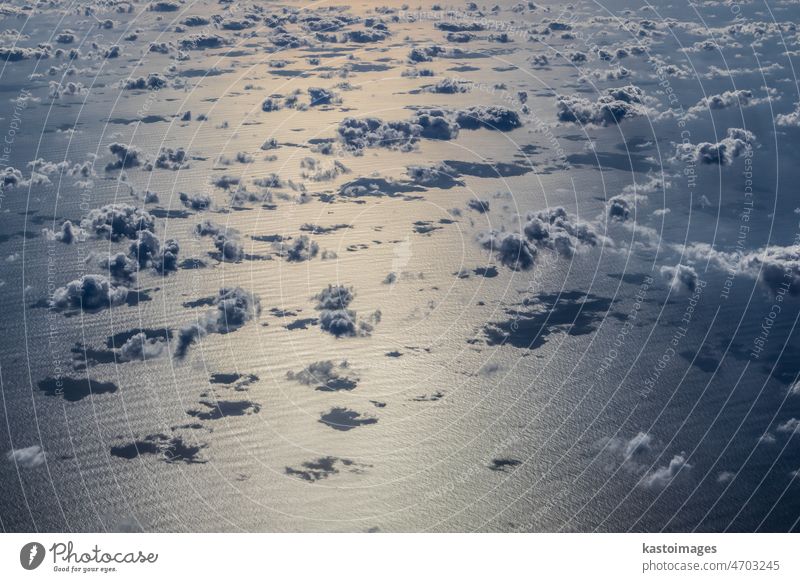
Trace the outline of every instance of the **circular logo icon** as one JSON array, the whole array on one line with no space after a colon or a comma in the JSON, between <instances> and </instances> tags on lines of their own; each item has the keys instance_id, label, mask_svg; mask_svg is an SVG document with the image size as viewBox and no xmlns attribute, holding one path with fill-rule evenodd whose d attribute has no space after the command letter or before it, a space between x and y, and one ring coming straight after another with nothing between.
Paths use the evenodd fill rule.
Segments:
<instances>
[{"instance_id":1,"label":"circular logo icon","mask_svg":"<svg viewBox=\"0 0 800 582\"><path fill-rule=\"evenodd\" d=\"M23 546L20 552L20 562L23 568L27 570L33 570L40 566L45 557L45 549L43 545L37 542L30 542Z\"/></svg>"}]
</instances>

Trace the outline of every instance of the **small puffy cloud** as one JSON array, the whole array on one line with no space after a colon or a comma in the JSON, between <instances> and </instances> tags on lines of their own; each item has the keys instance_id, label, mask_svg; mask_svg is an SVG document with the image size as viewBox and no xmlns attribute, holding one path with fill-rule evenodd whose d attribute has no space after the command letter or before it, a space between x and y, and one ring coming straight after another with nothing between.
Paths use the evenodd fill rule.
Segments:
<instances>
[{"instance_id":1,"label":"small puffy cloud","mask_svg":"<svg viewBox=\"0 0 800 582\"><path fill-rule=\"evenodd\" d=\"M178 2L164 1L158 1L149 5L148 8L150 11L159 12L174 12L179 10L181 6Z\"/></svg>"},{"instance_id":2,"label":"small puffy cloud","mask_svg":"<svg viewBox=\"0 0 800 582\"><path fill-rule=\"evenodd\" d=\"M153 231L155 220L147 211L127 204L110 204L97 209L92 209L81 222L81 228L96 237L109 239L113 241L117 241L123 238L136 239L140 231Z\"/></svg>"},{"instance_id":3,"label":"small puffy cloud","mask_svg":"<svg viewBox=\"0 0 800 582\"><path fill-rule=\"evenodd\" d=\"M635 181L625 186L620 194L614 196L608 199L606 206L607 213L609 218L620 222L625 222L635 214L638 204L646 201L649 195L658 192L662 192L671 185L670 183L657 176L650 176L646 181L642 182Z\"/></svg>"},{"instance_id":4,"label":"small puffy cloud","mask_svg":"<svg viewBox=\"0 0 800 582\"><path fill-rule=\"evenodd\" d=\"M328 89L317 87L309 87L308 92L311 106L328 105L333 103L337 100L335 93Z\"/></svg>"},{"instance_id":5,"label":"small puffy cloud","mask_svg":"<svg viewBox=\"0 0 800 582\"><path fill-rule=\"evenodd\" d=\"M439 140L451 140L457 138L459 131L459 124L447 111L437 108L419 109L410 120L412 124L421 127L420 134L423 138Z\"/></svg>"},{"instance_id":6,"label":"small puffy cloud","mask_svg":"<svg viewBox=\"0 0 800 582\"><path fill-rule=\"evenodd\" d=\"M72 222L67 219L56 232L46 228L42 230L46 238L66 244L71 244L83 234L81 229L74 226Z\"/></svg>"},{"instance_id":7,"label":"small puffy cloud","mask_svg":"<svg viewBox=\"0 0 800 582\"><path fill-rule=\"evenodd\" d=\"M607 203L607 210L609 218L614 220L625 221L630 218L631 212L631 205L628 199L620 194L609 199Z\"/></svg>"},{"instance_id":8,"label":"small puffy cloud","mask_svg":"<svg viewBox=\"0 0 800 582\"><path fill-rule=\"evenodd\" d=\"M233 288L221 288L212 302L213 307L194 323L184 327L179 331L175 357L180 358L185 357L190 346L200 338L212 333L225 334L232 332L240 328L250 321L261 316L261 306L260 297L239 287Z\"/></svg>"},{"instance_id":9,"label":"small puffy cloud","mask_svg":"<svg viewBox=\"0 0 800 582\"><path fill-rule=\"evenodd\" d=\"M214 244L219 254L220 261L229 262L238 262L244 259L245 255L243 245L236 236L223 233L218 233L214 239Z\"/></svg>"},{"instance_id":10,"label":"small puffy cloud","mask_svg":"<svg viewBox=\"0 0 800 582\"><path fill-rule=\"evenodd\" d=\"M179 193L179 201L186 207L198 211L204 211L211 207L212 202L210 196L203 194L195 194L191 195L183 192Z\"/></svg>"},{"instance_id":11,"label":"small puffy cloud","mask_svg":"<svg viewBox=\"0 0 800 582\"><path fill-rule=\"evenodd\" d=\"M473 198L468 201L467 206L468 208L480 213L485 213L489 212L490 206L490 202L487 200Z\"/></svg>"},{"instance_id":12,"label":"small puffy cloud","mask_svg":"<svg viewBox=\"0 0 800 582\"><path fill-rule=\"evenodd\" d=\"M407 167L407 173L410 179L415 183L425 186L447 189L456 186L464 186L463 182L457 179L457 171L444 162L429 166L413 165Z\"/></svg>"},{"instance_id":13,"label":"small puffy cloud","mask_svg":"<svg viewBox=\"0 0 800 582\"><path fill-rule=\"evenodd\" d=\"M5 454L8 461L15 464L20 467L27 469L32 469L45 463L45 453L40 446L34 445L26 448L13 449Z\"/></svg>"},{"instance_id":14,"label":"small puffy cloud","mask_svg":"<svg viewBox=\"0 0 800 582\"><path fill-rule=\"evenodd\" d=\"M691 470L693 466L687 462L683 454L675 454L668 465L657 468L645 475L641 481L642 486L651 489L663 489L671 483L678 475L682 471L686 472Z\"/></svg>"},{"instance_id":15,"label":"small puffy cloud","mask_svg":"<svg viewBox=\"0 0 800 582\"><path fill-rule=\"evenodd\" d=\"M677 146L676 158L680 161L693 161L697 163L709 165L731 165L735 159L748 151L756 139L754 134L750 131L738 128L729 128L726 133L726 137L716 143L703 142L698 144L682 143Z\"/></svg>"},{"instance_id":16,"label":"small puffy cloud","mask_svg":"<svg viewBox=\"0 0 800 582\"><path fill-rule=\"evenodd\" d=\"M526 270L533 267L537 251L535 247L529 244L526 238L517 233L507 232L494 230L480 234L478 240L482 247L495 253L502 264L514 270Z\"/></svg>"},{"instance_id":17,"label":"small puffy cloud","mask_svg":"<svg viewBox=\"0 0 800 582\"><path fill-rule=\"evenodd\" d=\"M140 267L149 267L161 274L176 271L179 251L179 245L176 239L169 239L165 241L163 245L155 234L147 230L139 231L137 240L130 244L130 254L138 263Z\"/></svg>"},{"instance_id":18,"label":"small puffy cloud","mask_svg":"<svg viewBox=\"0 0 800 582\"><path fill-rule=\"evenodd\" d=\"M202 236L215 236L224 230L224 228L210 219L206 219L196 225L194 229L195 234Z\"/></svg>"},{"instance_id":19,"label":"small puffy cloud","mask_svg":"<svg viewBox=\"0 0 800 582\"><path fill-rule=\"evenodd\" d=\"M603 456L606 460L608 469L613 470L620 467L631 473L638 474L643 473L647 465L647 459L656 450L655 440L651 434L640 431L631 438L615 437L601 439L598 444L603 451Z\"/></svg>"},{"instance_id":20,"label":"small puffy cloud","mask_svg":"<svg viewBox=\"0 0 800 582\"><path fill-rule=\"evenodd\" d=\"M121 252L101 256L97 262L99 267L108 272L114 283L119 285L128 286L135 284L137 274L139 267L136 260ZM89 255L89 260L96 258L98 256L94 253Z\"/></svg>"},{"instance_id":21,"label":"small puffy cloud","mask_svg":"<svg viewBox=\"0 0 800 582\"><path fill-rule=\"evenodd\" d=\"M697 272L693 267L687 265L679 264L675 266L662 266L660 270L662 277L670 283L671 288L675 291L693 293L697 287L699 279Z\"/></svg>"},{"instance_id":22,"label":"small puffy cloud","mask_svg":"<svg viewBox=\"0 0 800 582\"><path fill-rule=\"evenodd\" d=\"M319 250L319 246L316 242L312 240L306 235L302 235L289 242L283 241L276 243L279 249L279 254L290 262L300 262L309 260L318 255Z\"/></svg>"},{"instance_id":23,"label":"small puffy cloud","mask_svg":"<svg viewBox=\"0 0 800 582\"><path fill-rule=\"evenodd\" d=\"M212 185L219 188L227 190L231 189L231 188L240 184L240 178L227 174L223 174L215 177L211 180Z\"/></svg>"},{"instance_id":24,"label":"small puffy cloud","mask_svg":"<svg viewBox=\"0 0 800 582\"><path fill-rule=\"evenodd\" d=\"M793 382L791 386L789 387L788 394L791 396L800 396L800 380L796 380L798 381Z\"/></svg>"},{"instance_id":25,"label":"small puffy cloud","mask_svg":"<svg viewBox=\"0 0 800 582\"><path fill-rule=\"evenodd\" d=\"M262 103L262 111L267 112L279 111L282 107L280 103L277 99L269 97L265 99Z\"/></svg>"},{"instance_id":26,"label":"small puffy cloud","mask_svg":"<svg viewBox=\"0 0 800 582\"><path fill-rule=\"evenodd\" d=\"M793 417L782 423L776 428L777 432L784 433L789 433L793 434L799 432L800 432L800 419Z\"/></svg>"},{"instance_id":27,"label":"small puffy cloud","mask_svg":"<svg viewBox=\"0 0 800 582\"><path fill-rule=\"evenodd\" d=\"M775 118L775 122L778 126L787 127L800 127L800 103L796 103L794 110L786 114L778 114Z\"/></svg>"},{"instance_id":28,"label":"small puffy cloud","mask_svg":"<svg viewBox=\"0 0 800 582\"><path fill-rule=\"evenodd\" d=\"M109 150L117 159L113 162L109 162L106 166L106 171L136 167L142 165L142 152L134 146L116 142L109 145Z\"/></svg>"},{"instance_id":29,"label":"small puffy cloud","mask_svg":"<svg viewBox=\"0 0 800 582\"><path fill-rule=\"evenodd\" d=\"M771 293L776 294L782 289L792 295L800 295L800 245L785 246L771 246L743 255L740 260L739 267L744 274L758 279Z\"/></svg>"},{"instance_id":30,"label":"small puffy cloud","mask_svg":"<svg viewBox=\"0 0 800 582\"><path fill-rule=\"evenodd\" d=\"M122 304L126 301L129 290L123 286L114 284L102 275L89 274L71 282L66 285L55 290L49 305L56 310L74 309L93 310L110 307Z\"/></svg>"},{"instance_id":31,"label":"small puffy cloud","mask_svg":"<svg viewBox=\"0 0 800 582\"><path fill-rule=\"evenodd\" d=\"M0 174L0 193L21 186L24 180L21 170L8 166Z\"/></svg>"},{"instance_id":32,"label":"small puffy cloud","mask_svg":"<svg viewBox=\"0 0 800 582\"><path fill-rule=\"evenodd\" d=\"M736 476L736 473L729 471L720 471L717 476L717 483L724 484L731 482Z\"/></svg>"},{"instance_id":33,"label":"small puffy cloud","mask_svg":"<svg viewBox=\"0 0 800 582\"><path fill-rule=\"evenodd\" d=\"M148 338L144 331L134 335L125 342L118 350L119 357L123 361L141 361L158 358L166 352L166 339L162 337L158 337Z\"/></svg>"}]
</instances>

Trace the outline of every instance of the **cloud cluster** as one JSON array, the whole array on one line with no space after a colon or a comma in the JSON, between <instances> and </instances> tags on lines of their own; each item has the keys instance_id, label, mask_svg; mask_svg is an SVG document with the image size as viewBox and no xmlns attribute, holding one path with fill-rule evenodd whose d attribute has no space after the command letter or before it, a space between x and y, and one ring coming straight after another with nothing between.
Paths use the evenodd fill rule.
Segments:
<instances>
[{"instance_id":1,"label":"cloud cluster","mask_svg":"<svg viewBox=\"0 0 800 582\"><path fill-rule=\"evenodd\" d=\"M729 128L726 133L726 137L716 143L704 142L698 144L682 143L677 146L676 159L686 162L690 161L701 164L722 166L731 165L736 158L747 152L755 141L755 135L750 131L738 128Z\"/></svg>"},{"instance_id":2,"label":"cloud cluster","mask_svg":"<svg viewBox=\"0 0 800 582\"><path fill-rule=\"evenodd\" d=\"M521 233L492 230L479 235L479 243L486 249L495 252L501 263L515 270L525 270L533 267L537 252L541 249L553 250L563 257L571 258L583 246L596 246L601 243L610 244L610 240L597 231L593 225L570 217L562 206L542 211L528 214Z\"/></svg>"},{"instance_id":3,"label":"cloud cluster","mask_svg":"<svg viewBox=\"0 0 800 582\"><path fill-rule=\"evenodd\" d=\"M49 96L53 99L61 99L62 97L83 96L88 95L89 89L79 82L75 82L71 81L63 84L56 81L50 81L49 86Z\"/></svg>"},{"instance_id":4,"label":"cloud cluster","mask_svg":"<svg viewBox=\"0 0 800 582\"><path fill-rule=\"evenodd\" d=\"M754 97L753 92L745 89L737 89L723 92L724 93L707 96L702 99L695 105L688 109L689 115L696 115L704 112L708 110L721 110L733 107L737 107L741 108L766 102L769 98L758 98Z\"/></svg>"},{"instance_id":5,"label":"cloud cluster","mask_svg":"<svg viewBox=\"0 0 800 582\"><path fill-rule=\"evenodd\" d=\"M374 117L361 118L347 117L339 123L337 131L340 138L346 147L356 152L371 147L380 147L410 151L421 136L421 127L406 121L386 122Z\"/></svg>"},{"instance_id":6,"label":"cloud cluster","mask_svg":"<svg viewBox=\"0 0 800 582\"><path fill-rule=\"evenodd\" d=\"M158 168L171 170L175 171L183 168L188 167L187 158L187 154L184 148L176 148L178 149L168 148L163 148L159 153L155 161L155 166Z\"/></svg>"},{"instance_id":7,"label":"cloud cluster","mask_svg":"<svg viewBox=\"0 0 800 582\"><path fill-rule=\"evenodd\" d=\"M227 229L209 219L206 219L195 226L194 231L198 236L209 236L214 238L214 245L219 255L219 260L226 262L239 262L245 258L244 248L239 238L238 232L233 229Z\"/></svg>"},{"instance_id":8,"label":"cloud cluster","mask_svg":"<svg viewBox=\"0 0 800 582\"><path fill-rule=\"evenodd\" d=\"M620 123L623 119L635 117L645 114L644 93L640 88L632 85L606 90L606 94L601 96L595 102L573 95L557 95L557 117L559 121L583 124L590 124L606 126Z\"/></svg>"},{"instance_id":9,"label":"cloud cluster","mask_svg":"<svg viewBox=\"0 0 800 582\"><path fill-rule=\"evenodd\" d=\"M348 308L354 297L353 289L337 285L330 285L312 298L317 301L315 308L319 313L319 322L321 328L337 337L362 335L369 335L373 329L373 325L380 320L380 311L377 311L369 317L369 321L358 319L355 311Z\"/></svg>"},{"instance_id":10,"label":"cloud cluster","mask_svg":"<svg viewBox=\"0 0 800 582\"><path fill-rule=\"evenodd\" d=\"M149 73L146 77L142 76L135 78L130 78L123 81L122 86L125 90L143 90L147 89L152 90L157 90L165 87L168 83L167 79L162 75L158 73Z\"/></svg>"},{"instance_id":11,"label":"cloud cluster","mask_svg":"<svg viewBox=\"0 0 800 582\"><path fill-rule=\"evenodd\" d=\"M151 214L144 210L124 203L109 204L97 209L90 210L81 222L81 228L96 237L109 239L113 241L117 241L123 238L136 239L140 231L153 231L155 220Z\"/></svg>"},{"instance_id":12,"label":"cloud cluster","mask_svg":"<svg viewBox=\"0 0 800 582\"><path fill-rule=\"evenodd\" d=\"M131 257L135 259L140 267L150 267L160 274L176 271L178 265L179 243L174 239L167 239L162 246L157 236L150 231L146 230L139 231L137 240L131 243L129 252Z\"/></svg>"},{"instance_id":13,"label":"cloud cluster","mask_svg":"<svg viewBox=\"0 0 800 582\"><path fill-rule=\"evenodd\" d=\"M212 203L211 197L206 194L189 194L182 192L179 195L179 201L186 207L198 211L204 211L211 207Z\"/></svg>"},{"instance_id":14,"label":"cloud cluster","mask_svg":"<svg viewBox=\"0 0 800 582\"><path fill-rule=\"evenodd\" d=\"M316 242L312 240L306 235L302 235L292 240L276 242L275 244L278 249L278 254L290 262L300 262L310 260L319 254L319 246Z\"/></svg>"},{"instance_id":15,"label":"cloud cluster","mask_svg":"<svg viewBox=\"0 0 800 582\"><path fill-rule=\"evenodd\" d=\"M504 106L490 105L479 105L460 110L456 112L456 121L461 128L466 129L477 129L482 128L507 132L522 126L522 120L517 112Z\"/></svg>"},{"instance_id":16,"label":"cloud cluster","mask_svg":"<svg viewBox=\"0 0 800 582\"><path fill-rule=\"evenodd\" d=\"M261 316L261 306L260 297L239 287L233 288L221 288L218 294L212 301L213 308L198 318L197 322L181 328L178 334L178 340L174 357L181 358L185 357L188 352L189 347L199 339L211 333L226 334L234 331L240 328L250 321Z\"/></svg>"},{"instance_id":17,"label":"cloud cluster","mask_svg":"<svg viewBox=\"0 0 800 582\"><path fill-rule=\"evenodd\" d=\"M359 118L348 117L341 121L337 130L340 139L347 148L355 152L372 147L380 147L410 151L421 138L444 140L454 139L458 135L459 125L450 113L443 109L427 108L418 110L409 120L387 122L375 117Z\"/></svg>"},{"instance_id":18,"label":"cloud cluster","mask_svg":"<svg viewBox=\"0 0 800 582\"><path fill-rule=\"evenodd\" d=\"M65 286L56 289L49 303L54 310L79 309L90 311L111 307L125 303L130 289L121 285L114 284L103 275L89 274L70 282Z\"/></svg>"},{"instance_id":19,"label":"cloud cluster","mask_svg":"<svg viewBox=\"0 0 800 582\"><path fill-rule=\"evenodd\" d=\"M427 88L431 92L445 94L465 93L471 91L471 85L468 83L461 80L450 78L446 78Z\"/></svg>"},{"instance_id":20,"label":"cloud cluster","mask_svg":"<svg viewBox=\"0 0 800 582\"><path fill-rule=\"evenodd\" d=\"M226 39L219 35L210 33L201 33L197 34L192 34L185 37L180 40L179 45L183 50L202 50L208 48L216 48L224 46L227 42Z\"/></svg>"}]
</instances>

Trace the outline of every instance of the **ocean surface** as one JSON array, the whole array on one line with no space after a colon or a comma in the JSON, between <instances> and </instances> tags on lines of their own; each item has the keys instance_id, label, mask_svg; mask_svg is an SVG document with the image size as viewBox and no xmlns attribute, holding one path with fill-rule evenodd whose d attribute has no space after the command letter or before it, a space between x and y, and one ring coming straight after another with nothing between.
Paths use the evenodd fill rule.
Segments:
<instances>
[{"instance_id":1,"label":"ocean surface","mask_svg":"<svg viewBox=\"0 0 800 582\"><path fill-rule=\"evenodd\" d=\"M0 5L0 417L0 527L4 531L526 532L531 531L798 531L800 527L800 345L797 328L800 311L800 107L796 71L800 6L787 1L453 3L355 2L51 2L34 5L14 0Z\"/></svg>"}]
</instances>

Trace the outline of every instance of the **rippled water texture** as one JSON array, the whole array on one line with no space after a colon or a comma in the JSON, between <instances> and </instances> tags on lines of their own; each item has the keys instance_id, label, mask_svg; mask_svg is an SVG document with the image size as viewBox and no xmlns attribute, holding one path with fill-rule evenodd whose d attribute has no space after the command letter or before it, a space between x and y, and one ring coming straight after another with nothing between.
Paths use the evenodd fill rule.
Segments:
<instances>
[{"instance_id":1,"label":"rippled water texture","mask_svg":"<svg viewBox=\"0 0 800 582\"><path fill-rule=\"evenodd\" d=\"M0 120L2 175L0 206L0 396L0 527L14 531L797 531L799 520L800 347L795 329L800 311L799 105L796 73L799 7L786 1L676 3L667 7L634 2L403 5L399 2L53 2L35 6L14 0L0 5Z\"/></svg>"}]
</instances>

